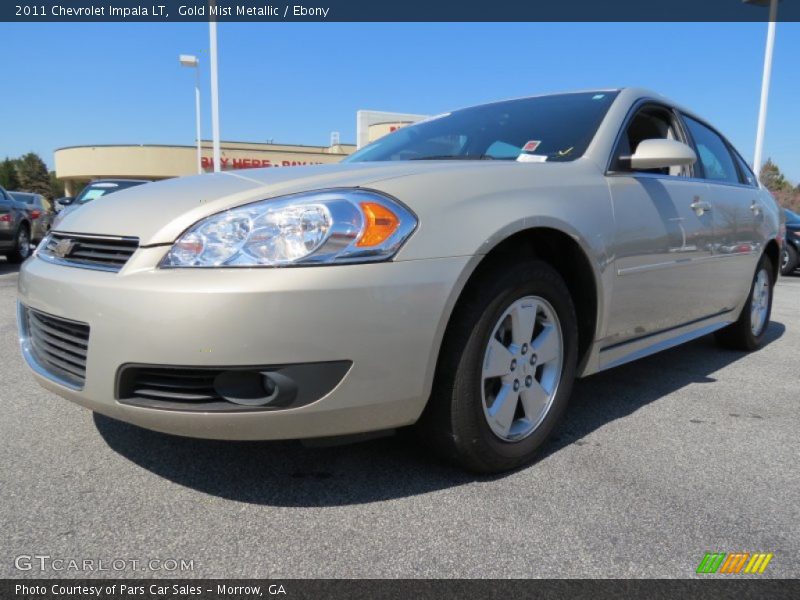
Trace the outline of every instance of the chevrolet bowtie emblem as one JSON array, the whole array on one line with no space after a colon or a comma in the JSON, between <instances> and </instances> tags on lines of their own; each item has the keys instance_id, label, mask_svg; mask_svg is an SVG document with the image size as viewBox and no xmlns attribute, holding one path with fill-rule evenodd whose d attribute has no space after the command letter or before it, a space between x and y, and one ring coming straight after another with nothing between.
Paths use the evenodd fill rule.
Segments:
<instances>
[{"instance_id":1,"label":"chevrolet bowtie emblem","mask_svg":"<svg viewBox=\"0 0 800 600\"><path fill-rule=\"evenodd\" d=\"M56 245L52 248L51 252L56 256L63 259L68 256L73 249L75 245L75 241L65 238L58 241Z\"/></svg>"}]
</instances>

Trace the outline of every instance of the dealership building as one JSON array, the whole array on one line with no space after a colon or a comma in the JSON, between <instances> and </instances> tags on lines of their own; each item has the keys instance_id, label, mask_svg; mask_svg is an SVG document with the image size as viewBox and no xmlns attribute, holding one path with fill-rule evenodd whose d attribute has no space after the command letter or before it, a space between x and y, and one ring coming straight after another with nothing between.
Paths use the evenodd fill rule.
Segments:
<instances>
[{"instance_id":1,"label":"dealership building","mask_svg":"<svg viewBox=\"0 0 800 600\"><path fill-rule=\"evenodd\" d=\"M101 178L126 178L156 180L194 174L198 172L196 146L160 145L99 145L95 146L79 146L62 148L55 151L55 169L57 178L65 182L65 194L72 195L78 192L76 183ZM259 143L221 142L221 170L269 167L282 167L320 164L338 162L355 150L355 145L339 144L325 147ZM212 145L210 141L203 141L201 145L201 163L203 172L213 172Z\"/></svg>"},{"instance_id":2,"label":"dealership building","mask_svg":"<svg viewBox=\"0 0 800 600\"><path fill-rule=\"evenodd\" d=\"M196 145L142 145L120 144L64 147L55 151L54 160L56 176L65 183L65 193L70 196L80 191L77 187L86 181L102 178L125 178L155 180L195 174L198 170ZM338 134L332 134L330 146L316 146L266 143L231 142L221 141L220 146L220 170L272 167L285 167L334 163L338 162L356 150L357 145L339 143ZM425 116L371 111L357 111L357 124L358 146L362 146L406 125L421 120ZM204 139L201 143L201 168L203 172L213 172L212 142Z\"/></svg>"}]
</instances>

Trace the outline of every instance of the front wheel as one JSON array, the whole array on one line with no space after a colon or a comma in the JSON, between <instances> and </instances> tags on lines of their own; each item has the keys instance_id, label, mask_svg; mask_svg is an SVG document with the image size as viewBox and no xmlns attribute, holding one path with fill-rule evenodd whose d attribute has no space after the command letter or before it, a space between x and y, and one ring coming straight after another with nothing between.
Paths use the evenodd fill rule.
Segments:
<instances>
[{"instance_id":1,"label":"front wheel","mask_svg":"<svg viewBox=\"0 0 800 600\"><path fill-rule=\"evenodd\" d=\"M7 258L10 263L18 264L24 261L29 256L31 251L30 246L31 243L29 230L23 225L18 229L13 250L7 254Z\"/></svg>"},{"instance_id":2,"label":"front wheel","mask_svg":"<svg viewBox=\"0 0 800 600\"><path fill-rule=\"evenodd\" d=\"M455 311L445 337L432 396L420 423L420 431L446 457L473 471L487 473L509 470L530 462L555 425L567 405L575 375L578 339L576 314L570 294L561 276L543 261L528 260L491 272L476 282Z\"/></svg>"},{"instance_id":3,"label":"front wheel","mask_svg":"<svg viewBox=\"0 0 800 600\"><path fill-rule=\"evenodd\" d=\"M767 328L770 320L775 279L772 264L766 256L762 256L752 282L748 299L737 321L716 333L716 339L722 346L737 350L750 351L759 349L763 344Z\"/></svg>"}]
</instances>

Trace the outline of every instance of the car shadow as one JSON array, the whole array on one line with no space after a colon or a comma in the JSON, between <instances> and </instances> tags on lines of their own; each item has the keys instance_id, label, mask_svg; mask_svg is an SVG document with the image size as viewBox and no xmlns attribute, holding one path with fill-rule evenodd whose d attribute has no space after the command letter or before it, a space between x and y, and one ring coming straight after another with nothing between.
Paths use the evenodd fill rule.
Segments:
<instances>
[{"instance_id":1,"label":"car shadow","mask_svg":"<svg viewBox=\"0 0 800 600\"><path fill-rule=\"evenodd\" d=\"M158 433L112 419L95 413L94 420L97 429L110 448L139 466L176 483L212 495L247 503L284 507L337 506L366 503L417 495L479 481L487 481L507 476L481 477L470 474L437 460L406 431L391 437L336 447L306 447L298 442L235 442L200 440ZM628 416L640 408L690 384L715 382L712 374L743 357L745 353L722 350L708 336L690 343L582 380L577 381L566 416L544 447L538 462L571 444L582 445L585 437L610 422ZM772 343L783 335L785 326L774 321L768 330L766 344Z\"/></svg>"}]
</instances>

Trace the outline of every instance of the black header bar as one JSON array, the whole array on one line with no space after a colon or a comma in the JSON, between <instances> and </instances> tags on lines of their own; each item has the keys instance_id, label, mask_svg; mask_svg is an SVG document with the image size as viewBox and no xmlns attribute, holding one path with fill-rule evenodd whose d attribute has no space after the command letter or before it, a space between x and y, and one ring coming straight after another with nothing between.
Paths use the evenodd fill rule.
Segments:
<instances>
[{"instance_id":1,"label":"black header bar","mask_svg":"<svg viewBox=\"0 0 800 600\"><path fill-rule=\"evenodd\" d=\"M0 22L201 22L214 18L221 22L530 22L765 22L769 17L769 10L762 0L597 0L403 0L396 2L383 2L372 0L309 0L286 3L279 0L217 0L213 2L198 0L155 0L151 3L126 0L33 0L26 2L19 0L4 0L0 5ZM778 21L800 21L800 0L781 0L778 9Z\"/></svg>"}]
</instances>

